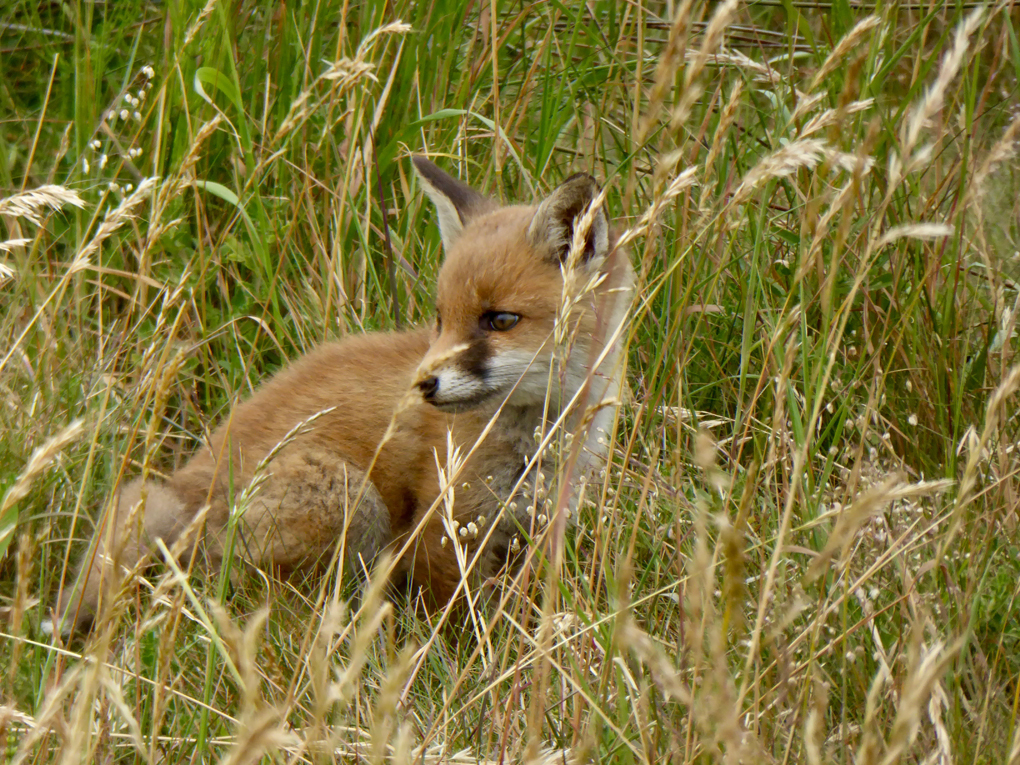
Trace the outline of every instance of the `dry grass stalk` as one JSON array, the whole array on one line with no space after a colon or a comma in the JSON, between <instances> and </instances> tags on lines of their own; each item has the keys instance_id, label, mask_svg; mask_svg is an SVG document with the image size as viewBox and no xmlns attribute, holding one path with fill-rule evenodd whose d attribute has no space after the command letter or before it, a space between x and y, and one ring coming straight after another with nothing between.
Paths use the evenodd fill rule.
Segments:
<instances>
[{"instance_id":1,"label":"dry grass stalk","mask_svg":"<svg viewBox=\"0 0 1020 765\"><path fill-rule=\"evenodd\" d=\"M46 737L55 733L61 736L64 750L67 751L71 730L64 712L68 697L74 696L76 701L80 698L76 695L82 676L86 670L84 663L79 663L65 673L47 692L34 717L12 711L12 716L18 715L17 719L29 728L28 733L24 736L10 761L10 765L21 765L29 760L33 755L33 747ZM87 750L81 748L76 751L80 755Z\"/></svg>"},{"instance_id":2,"label":"dry grass stalk","mask_svg":"<svg viewBox=\"0 0 1020 765\"><path fill-rule=\"evenodd\" d=\"M720 47L726 29L734 19L740 0L727 0L717 6L705 30L700 47L695 55L689 58L689 65L685 73L683 90L679 101L673 110L670 121L670 127L673 131L686 122L692 107L700 96L704 89L701 83L701 75L709 58Z\"/></svg>"},{"instance_id":3,"label":"dry grass stalk","mask_svg":"<svg viewBox=\"0 0 1020 765\"><path fill-rule=\"evenodd\" d=\"M881 709L880 701L885 687L891 679L887 665L883 663L875 674L869 687L866 702L865 714L861 727L862 735L856 750L854 761L863 765L873 765L877 762L883 746L881 730L881 725L877 718Z\"/></svg>"},{"instance_id":4,"label":"dry grass stalk","mask_svg":"<svg viewBox=\"0 0 1020 765\"><path fill-rule=\"evenodd\" d=\"M461 542L459 523L455 519L456 484L466 461L459 446L454 442L452 430L446 432L446 451L445 464L441 463L438 449L435 454L436 467L440 491L439 497L442 504L441 519L448 539L453 548L462 577L466 578L468 570L468 550Z\"/></svg>"},{"instance_id":5,"label":"dry grass stalk","mask_svg":"<svg viewBox=\"0 0 1020 765\"><path fill-rule=\"evenodd\" d=\"M232 746L220 761L221 765L245 765L261 761L264 756L295 745L296 737L288 728L286 721L282 719L278 711L273 709L263 709L240 721L238 735Z\"/></svg>"},{"instance_id":6,"label":"dry grass stalk","mask_svg":"<svg viewBox=\"0 0 1020 765\"><path fill-rule=\"evenodd\" d=\"M712 595L715 589L715 573L712 554L709 548L709 520L710 510L707 499L702 494L694 504L693 522L694 538L694 550L686 567L687 581L684 591L687 602L685 617L688 623L687 636L687 645L692 656L700 658L706 654L706 631L715 620ZM695 465L702 470L706 482L712 490L722 481L718 467L715 441L707 431L700 429L696 437L694 459Z\"/></svg>"},{"instance_id":7,"label":"dry grass stalk","mask_svg":"<svg viewBox=\"0 0 1020 765\"><path fill-rule=\"evenodd\" d=\"M398 20L378 28L365 37L359 45L354 59L342 57L330 63L326 70L295 98L289 108L288 113L273 137L273 143L278 143L318 108L320 102L313 102L313 97L320 82L329 82L332 86L329 98L334 99L352 91L354 87L366 78L374 81L376 65L368 61L368 57L372 52L376 42L382 37L395 34L400 35L412 32L411 26Z\"/></svg>"},{"instance_id":8,"label":"dry grass stalk","mask_svg":"<svg viewBox=\"0 0 1020 765\"><path fill-rule=\"evenodd\" d=\"M32 716L24 713L12 706L4 704L0 706L0 725L6 729L8 728L10 722L14 721L28 728L36 728L36 721Z\"/></svg>"},{"instance_id":9,"label":"dry grass stalk","mask_svg":"<svg viewBox=\"0 0 1020 765\"><path fill-rule=\"evenodd\" d=\"M943 713L949 709L949 700L945 690L944 683L938 679L932 686L928 704L928 716L935 731L937 746L937 758L933 757L934 761L940 765L952 765L954 760L952 754L953 749L952 740L943 718Z\"/></svg>"},{"instance_id":10,"label":"dry grass stalk","mask_svg":"<svg viewBox=\"0 0 1020 765\"><path fill-rule=\"evenodd\" d=\"M5 552L17 524L17 517L11 513L15 504L26 496L34 479L44 471L62 449L78 438L84 428L84 421L80 419L74 421L34 450L25 467L5 493L0 505L0 554Z\"/></svg>"},{"instance_id":11,"label":"dry grass stalk","mask_svg":"<svg viewBox=\"0 0 1020 765\"><path fill-rule=\"evenodd\" d=\"M805 168L809 169L814 167L824 159L829 148L825 142L819 139L805 138L790 143L762 160L746 174L727 205L733 209L746 202L757 188L770 179L788 177L800 169Z\"/></svg>"},{"instance_id":12,"label":"dry grass stalk","mask_svg":"<svg viewBox=\"0 0 1020 765\"><path fill-rule=\"evenodd\" d=\"M397 721L401 715L399 705L401 693L414 662L415 649L412 643L402 649L382 681L380 692L373 711L370 737L372 744L369 761L375 765L382 765L392 751L391 741L397 728Z\"/></svg>"},{"instance_id":13,"label":"dry grass stalk","mask_svg":"<svg viewBox=\"0 0 1020 765\"><path fill-rule=\"evenodd\" d=\"M215 620L216 630L223 647L227 650L237 671L236 677L242 701L242 711L237 723L237 738L220 761L224 765L241 765L258 761L266 754L297 745L298 736L288 729L284 715L277 709L266 706L262 700L258 653L258 646L269 614L268 609L261 609L252 616L243 631L232 621L224 608L212 601L209 610Z\"/></svg>"},{"instance_id":14,"label":"dry grass stalk","mask_svg":"<svg viewBox=\"0 0 1020 765\"><path fill-rule=\"evenodd\" d=\"M881 19L873 14L860 20L839 42L827 57L812 80L808 90L813 91L823 82L825 78L841 65L845 56L859 45L868 34L880 24Z\"/></svg>"},{"instance_id":15,"label":"dry grass stalk","mask_svg":"<svg viewBox=\"0 0 1020 765\"><path fill-rule=\"evenodd\" d=\"M679 196L682 192L698 184L696 176L699 169L696 165L687 168L676 176L662 193L656 196L640 216L636 225L624 231L618 238L618 246L623 248L647 233L652 229L659 216L672 200Z\"/></svg>"},{"instance_id":16,"label":"dry grass stalk","mask_svg":"<svg viewBox=\"0 0 1020 765\"><path fill-rule=\"evenodd\" d=\"M720 636L711 645L711 655L700 671L692 675L698 682L698 695L690 688L663 649L654 642L648 634L636 627L630 617L621 617L621 624L618 638L620 645L630 650L648 669L656 686L668 697L686 706L700 735L701 746L722 755L721 761L729 763L758 762L766 754L759 741L745 725L739 704L736 700Z\"/></svg>"},{"instance_id":17,"label":"dry grass stalk","mask_svg":"<svg viewBox=\"0 0 1020 765\"><path fill-rule=\"evenodd\" d=\"M713 64L733 66L751 73L753 80L759 83L775 86L783 82L783 79L779 72L767 64L756 61L738 50L721 49L711 54L711 60ZM685 55L688 60L693 60L699 56L698 52L688 50ZM797 99L809 99L809 96L797 91Z\"/></svg>"},{"instance_id":18,"label":"dry grass stalk","mask_svg":"<svg viewBox=\"0 0 1020 765\"><path fill-rule=\"evenodd\" d=\"M86 202L79 196L77 192L59 185L50 184L0 199L0 216L21 217L38 226L43 225L45 211L58 211L65 206L72 206L83 210Z\"/></svg>"},{"instance_id":19,"label":"dry grass stalk","mask_svg":"<svg viewBox=\"0 0 1020 765\"><path fill-rule=\"evenodd\" d=\"M905 124L901 146L900 156L904 166L902 172L907 173L924 162L924 156L920 154L914 155L914 149L920 139L921 133L930 120L943 106L946 94L952 81L959 72L970 44L970 38L981 24L985 15L984 7L976 7L956 29L951 49L943 58L936 80L928 89L925 94L911 110ZM895 187L901 179L891 173L890 188Z\"/></svg>"},{"instance_id":20,"label":"dry grass stalk","mask_svg":"<svg viewBox=\"0 0 1020 765\"><path fill-rule=\"evenodd\" d=\"M729 130L735 118L743 93L743 85L739 79L734 85L726 104L719 116L719 125L713 136L712 142L703 164L707 174L714 166L726 139ZM709 185L703 185L701 197L699 203L699 208L705 209L708 203Z\"/></svg>"},{"instance_id":21,"label":"dry grass stalk","mask_svg":"<svg viewBox=\"0 0 1020 765\"><path fill-rule=\"evenodd\" d=\"M694 705L694 698L690 688L681 678L680 673L661 647L654 642L649 635L635 625L631 619L621 616L619 640L622 645L627 647L650 671L654 682L668 697L688 706Z\"/></svg>"},{"instance_id":22,"label":"dry grass stalk","mask_svg":"<svg viewBox=\"0 0 1020 765\"><path fill-rule=\"evenodd\" d=\"M828 96L825 92L820 93L807 93L804 98L799 98L790 119L790 123L797 123L802 121L806 115L812 112L822 103L828 100ZM801 135L802 137L806 134L802 129Z\"/></svg>"},{"instance_id":23,"label":"dry grass stalk","mask_svg":"<svg viewBox=\"0 0 1020 765\"><path fill-rule=\"evenodd\" d=\"M322 607L317 607L318 618L313 620L314 634L309 642L304 643L310 647L301 651L304 657L300 670L293 679L291 688L297 689L302 682L306 682L311 692L312 724L305 732L306 743L313 747L326 746L325 742L328 736L327 723L333 703L331 681L333 670L330 660L334 650L334 639L339 635L342 640L347 631L353 628L346 603L340 601L336 603L324 603ZM296 696L296 690L292 690L291 694Z\"/></svg>"},{"instance_id":24,"label":"dry grass stalk","mask_svg":"<svg viewBox=\"0 0 1020 765\"><path fill-rule=\"evenodd\" d=\"M1017 113L1010 122L1007 128L989 151L974 175L969 190L972 199L979 200L985 192L987 180L1000 165L1016 156L1017 150L1017 142L1020 137L1020 113Z\"/></svg>"},{"instance_id":25,"label":"dry grass stalk","mask_svg":"<svg viewBox=\"0 0 1020 765\"><path fill-rule=\"evenodd\" d=\"M827 708L827 698L828 684L816 678L813 683L811 705L804 726L805 757L808 765L822 765L823 759L825 716Z\"/></svg>"},{"instance_id":26,"label":"dry grass stalk","mask_svg":"<svg viewBox=\"0 0 1020 765\"><path fill-rule=\"evenodd\" d=\"M208 0L186 31L182 47L186 48L191 43L215 8L217 4L216 0Z\"/></svg>"},{"instance_id":27,"label":"dry grass stalk","mask_svg":"<svg viewBox=\"0 0 1020 765\"><path fill-rule=\"evenodd\" d=\"M848 115L860 113L871 110L874 106L874 99L869 98L850 103L842 107L829 109L811 118L800 131L799 136L805 137L826 129L837 123L837 121Z\"/></svg>"},{"instance_id":28,"label":"dry grass stalk","mask_svg":"<svg viewBox=\"0 0 1020 765\"><path fill-rule=\"evenodd\" d=\"M142 180L130 195L124 198L119 205L108 213L98 228L92 239L77 252L69 265L67 274L70 275L91 266L91 257L101 248L102 243L129 221L135 218L138 206L149 197L159 180L153 176Z\"/></svg>"},{"instance_id":29,"label":"dry grass stalk","mask_svg":"<svg viewBox=\"0 0 1020 765\"><path fill-rule=\"evenodd\" d=\"M813 559L804 576L804 582L809 584L825 574L832 560L841 549L845 555L849 544L862 526L878 512L895 502L917 498L945 491L952 487L953 482L946 480L922 482L911 484L904 483L901 476L893 475L881 483L866 490L845 510L838 516L835 527L821 552Z\"/></svg>"},{"instance_id":30,"label":"dry grass stalk","mask_svg":"<svg viewBox=\"0 0 1020 765\"><path fill-rule=\"evenodd\" d=\"M358 47L357 54L357 58L362 60L368 56L376 42L378 38L388 35L401 35L410 33L414 30L410 25L400 20L395 20L384 25L373 31L362 40Z\"/></svg>"},{"instance_id":31,"label":"dry grass stalk","mask_svg":"<svg viewBox=\"0 0 1020 765\"><path fill-rule=\"evenodd\" d=\"M970 502L979 478L979 466L987 457L986 448L998 431L999 423L1003 413L1003 406L1006 400L1013 395L1020 386L1020 364L1010 369L1004 380L1000 383L989 398L986 406L985 421L980 437L973 428L969 429L962 440L967 442L968 457L964 468L956 501L952 526L943 544L948 545L957 532L962 519L962 510Z\"/></svg>"},{"instance_id":32,"label":"dry grass stalk","mask_svg":"<svg viewBox=\"0 0 1020 765\"><path fill-rule=\"evenodd\" d=\"M1020 765L1020 725L1015 726L1009 753L1008 765Z\"/></svg>"},{"instance_id":33,"label":"dry grass stalk","mask_svg":"<svg viewBox=\"0 0 1020 765\"><path fill-rule=\"evenodd\" d=\"M798 281L803 278L806 271L816 263L816 259L820 257L825 244L829 239L831 227L837 216L843 215L845 221L859 197L860 182L863 175L869 171L870 166L861 161L855 172L840 189L833 200L816 222L812 240L807 254L802 263L797 275ZM840 235L838 241L842 242L844 236Z\"/></svg>"},{"instance_id":34,"label":"dry grass stalk","mask_svg":"<svg viewBox=\"0 0 1020 765\"><path fill-rule=\"evenodd\" d=\"M175 174L176 178L185 181L190 180L193 174L193 170L201 156L200 150L206 142L219 128L224 121L222 113L218 113L201 125L190 145L187 152L182 159ZM165 188L169 192L168 196L179 190L179 184L167 184Z\"/></svg>"},{"instance_id":35,"label":"dry grass stalk","mask_svg":"<svg viewBox=\"0 0 1020 765\"><path fill-rule=\"evenodd\" d=\"M880 249L902 238L910 238L929 241L952 236L955 229L951 224L929 223L913 223L896 226L886 231L878 241L876 247Z\"/></svg>"},{"instance_id":36,"label":"dry grass stalk","mask_svg":"<svg viewBox=\"0 0 1020 765\"><path fill-rule=\"evenodd\" d=\"M903 682L895 717L889 736L888 745L884 756L881 760L881 765L892 765L901 761L901 757L913 743L916 738L925 706L935 685L944 674L963 646L963 641L959 641L947 648L940 642L936 642L929 650L918 650L918 655Z\"/></svg>"},{"instance_id":37,"label":"dry grass stalk","mask_svg":"<svg viewBox=\"0 0 1020 765\"><path fill-rule=\"evenodd\" d=\"M385 619L389 617L393 607L385 598L386 589L388 582L383 573L376 573L363 597L362 603L352 623L354 634L353 644L345 666L337 669L335 682L331 683L327 696L331 702L345 704L349 702L360 685L360 676L370 657L369 652Z\"/></svg>"},{"instance_id":38,"label":"dry grass stalk","mask_svg":"<svg viewBox=\"0 0 1020 765\"><path fill-rule=\"evenodd\" d=\"M29 534L22 534L19 539L15 563L17 588L14 595L12 607L0 609L0 622L6 620L12 633L17 634L20 630L26 610L36 604L30 594L30 586L33 562L38 551L35 541ZM16 666L21 647L18 643L12 653L12 666Z\"/></svg>"},{"instance_id":39,"label":"dry grass stalk","mask_svg":"<svg viewBox=\"0 0 1020 765\"><path fill-rule=\"evenodd\" d=\"M659 112L672 87L676 72L684 58L690 26L690 19L692 0L683 0L676 8L665 48L659 57L653 84L645 111L645 116L641 123L637 138L637 144L643 143L658 122Z\"/></svg>"},{"instance_id":40,"label":"dry grass stalk","mask_svg":"<svg viewBox=\"0 0 1020 765\"><path fill-rule=\"evenodd\" d=\"M0 262L0 286L2 286L16 277L17 273L14 268L4 263ZM22 243L27 243L31 240L10 240L7 242L0 242L0 251L10 251L10 249L5 249L5 245L12 244L17 247Z\"/></svg>"},{"instance_id":41,"label":"dry grass stalk","mask_svg":"<svg viewBox=\"0 0 1020 765\"><path fill-rule=\"evenodd\" d=\"M18 238L0 241L0 252L4 252L8 253L17 250L23 249L32 243L33 240L28 238ZM8 267L0 263L0 269L8 269L10 274L13 275L14 271Z\"/></svg>"},{"instance_id":42,"label":"dry grass stalk","mask_svg":"<svg viewBox=\"0 0 1020 765\"><path fill-rule=\"evenodd\" d=\"M133 711L125 699L122 688L107 673L101 677L101 686L105 698L119 715L127 729L127 739L140 757L147 758L148 750L140 725Z\"/></svg>"}]
</instances>

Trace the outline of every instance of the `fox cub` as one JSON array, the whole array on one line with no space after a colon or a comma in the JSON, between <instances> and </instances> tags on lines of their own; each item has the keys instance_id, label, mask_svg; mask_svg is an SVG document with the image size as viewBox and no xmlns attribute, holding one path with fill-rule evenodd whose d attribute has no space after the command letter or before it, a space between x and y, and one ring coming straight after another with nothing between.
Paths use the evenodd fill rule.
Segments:
<instances>
[{"instance_id":1,"label":"fox cub","mask_svg":"<svg viewBox=\"0 0 1020 765\"><path fill-rule=\"evenodd\" d=\"M195 455L166 482L136 480L123 488L78 570L75 582L59 595L54 616L64 632L86 627L116 590L119 567L133 568L150 557L156 538L186 557L193 548L182 539L196 537L206 564L216 566L223 558L231 512L237 515L232 548L249 563L285 571L328 563L343 548L345 565L361 569L385 548L407 549L395 569L435 605L453 597L462 573L455 546L477 557L472 573L481 581L498 573L517 545L516 536L534 530L534 499L514 500L515 487L540 480L537 468L525 475L536 449L535 431L561 417L584 442L574 474L599 469L622 384L620 331L631 302L633 274L625 252L617 249L592 176L575 174L536 206L501 206L419 156L412 159L418 178L436 208L445 257L438 279L435 328L355 336L318 348L276 375L234 411ZM442 491L438 467L446 468L451 443L466 459L454 485L452 510ZM231 505L260 473L262 483L235 507ZM207 511L198 533L188 527L203 508ZM293 428L310 419L308 426L286 440Z\"/></svg>"}]
</instances>

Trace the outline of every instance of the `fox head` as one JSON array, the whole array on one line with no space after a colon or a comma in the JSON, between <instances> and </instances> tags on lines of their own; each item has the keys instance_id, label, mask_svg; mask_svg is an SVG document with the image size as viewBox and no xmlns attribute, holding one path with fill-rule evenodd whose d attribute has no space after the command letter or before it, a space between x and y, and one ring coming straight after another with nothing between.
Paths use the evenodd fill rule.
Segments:
<instances>
[{"instance_id":1,"label":"fox head","mask_svg":"<svg viewBox=\"0 0 1020 765\"><path fill-rule=\"evenodd\" d=\"M417 156L412 160L420 181L436 209L445 255L437 283L437 320L432 345L419 366L416 383L425 401L445 411L459 412L489 403L527 406L567 401L593 378L614 373L605 369L611 354L606 352L628 307L631 273L625 254L616 252L597 183L587 174L572 175L536 206L502 206Z\"/></svg>"}]
</instances>

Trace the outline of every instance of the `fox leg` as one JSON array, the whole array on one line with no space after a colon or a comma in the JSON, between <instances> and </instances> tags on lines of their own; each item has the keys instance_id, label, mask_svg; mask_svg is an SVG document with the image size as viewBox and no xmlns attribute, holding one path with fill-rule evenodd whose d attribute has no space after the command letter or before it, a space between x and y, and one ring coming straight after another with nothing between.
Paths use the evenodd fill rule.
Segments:
<instances>
[{"instance_id":1,"label":"fox leg","mask_svg":"<svg viewBox=\"0 0 1020 765\"><path fill-rule=\"evenodd\" d=\"M504 501L479 479L457 492L452 530L441 515L445 508L437 508L426 522L404 557L404 570L408 572L414 596L420 593L429 607L442 607L451 600L461 581L464 567L470 566L466 590L475 595L490 590L491 580L515 560L514 539L519 533L518 521L514 520L521 512L516 501L512 505ZM415 518L415 527L421 523L421 516ZM500 505L506 505L501 514ZM463 554L458 560L458 551Z\"/></svg>"},{"instance_id":2,"label":"fox leg","mask_svg":"<svg viewBox=\"0 0 1020 765\"><path fill-rule=\"evenodd\" d=\"M390 540L390 516L375 486L365 479L365 473L336 456L306 451L281 454L268 468L270 474L247 507L241 507L235 550L249 562L292 570L330 559L347 527L346 559L351 566L366 566ZM87 555L79 565L73 585L62 589L55 608L56 623L43 622L44 631L52 631L56 625L65 635L86 628L97 615L104 586L116 564L131 569L150 555L153 541L160 538L171 548L194 515L181 497L184 488L194 489L193 483L202 483L200 494L207 495L212 476L201 470L190 471L186 468L173 477L178 490L154 481L133 480L120 493L113 516L108 521L113 527L97 534L94 553ZM222 559L223 534L228 520L224 499L215 491L203 544L208 565L215 567ZM131 521L133 512L141 512L142 493L146 495L141 531Z\"/></svg>"},{"instance_id":3,"label":"fox leg","mask_svg":"<svg viewBox=\"0 0 1020 765\"><path fill-rule=\"evenodd\" d=\"M433 518L424 527L407 555L410 559L407 563L413 597L421 597L429 608L441 608L451 601L462 578L461 563L458 559L456 548L460 547L464 556L464 565L469 567L479 550L478 545L460 538L454 543L441 519ZM499 572L507 562L507 547L491 540L483 550L469 573L466 589L461 592L461 598L467 591L476 596L480 591L488 591L488 580Z\"/></svg>"},{"instance_id":4,"label":"fox leg","mask_svg":"<svg viewBox=\"0 0 1020 765\"><path fill-rule=\"evenodd\" d=\"M269 464L265 481L248 504L234 509L239 515L234 546L240 556L257 565L269 565L287 571L329 563L343 541L345 564L356 570L364 570L391 540L389 513L376 487L367 477L365 472L333 454L291 447Z\"/></svg>"},{"instance_id":5,"label":"fox leg","mask_svg":"<svg viewBox=\"0 0 1020 765\"><path fill-rule=\"evenodd\" d=\"M152 541L160 537L169 546L174 544L187 524L188 516L185 505L173 490L159 482L136 479L121 489L112 516L107 519L107 526L97 532L93 549L79 564L74 580L60 592L55 609L55 623L43 622L43 631L50 631L56 625L65 635L84 628L97 616L104 579L109 579L115 565L132 568L149 555ZM143 512L142 528L131 522L135 512ZM141 508L144 495L145 507Z\"/></svg>"}]
</instances>

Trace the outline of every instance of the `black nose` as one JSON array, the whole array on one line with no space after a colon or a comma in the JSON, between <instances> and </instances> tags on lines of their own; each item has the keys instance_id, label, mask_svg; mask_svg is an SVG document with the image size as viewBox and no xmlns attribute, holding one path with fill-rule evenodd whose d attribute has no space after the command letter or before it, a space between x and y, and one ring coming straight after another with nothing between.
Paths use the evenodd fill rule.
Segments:
<instances>
[{"instance_id":1,"label":"black nose","mask_svg":"<svg viewBox=\"0 0 1020 765\"><path fill-rule=\"evenodd\" d=\"M435 397L439 387L439 381L437 377L433 376L430 376L419 381L417 385L424 399L429 400Z\"/></svg>"}]
</instances>

